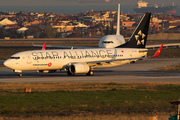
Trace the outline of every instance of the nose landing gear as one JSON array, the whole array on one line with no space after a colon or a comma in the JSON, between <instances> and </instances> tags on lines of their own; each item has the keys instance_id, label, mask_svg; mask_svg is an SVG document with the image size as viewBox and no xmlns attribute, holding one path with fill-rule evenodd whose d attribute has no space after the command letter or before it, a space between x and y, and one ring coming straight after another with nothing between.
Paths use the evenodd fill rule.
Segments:
<instances>
[{"instance_id":1,"label":"nose landing gear","mask_svg":"<svg viewBox=\"0 0 180 120\"><path fill-rule=\"evenodd\" d=\"M12 72L14 72L18 73L18 76L21 77L22 77L22 70L12 70Z\"/></svg>"}]
</instances>

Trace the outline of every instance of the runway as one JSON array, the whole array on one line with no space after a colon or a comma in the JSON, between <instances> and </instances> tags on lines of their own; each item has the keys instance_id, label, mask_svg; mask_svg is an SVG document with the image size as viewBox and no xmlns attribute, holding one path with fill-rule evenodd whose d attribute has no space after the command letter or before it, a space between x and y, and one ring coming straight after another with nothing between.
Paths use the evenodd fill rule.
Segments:
<instances>
[{"instance_id":1,"label":"runway","mask_svg":"<svg viewBox=\"0 0 180 120\"><path fill-rule=\"evenodd\" d=\"M84 74L77 74L74 76L67 76L67 73L64 71L59 71L55 73L36 73L36 71L27 71L23 72L23 76L18 78L17 73L15 73L11 72L11 70L5 67L0 67L0 81L1 83L6 82L23 82L27 83L44 82L95 82L170 82L179 83L180 81L180 71L159 71L155 72L150 70L157 68L179 64L180 64L180 58L169 58L165 59L149 59L141 61L138 61L134 64L127 64L120 66L111 68L99 69L94 69L94 76L87 76ZM4 63L0 60L0 64Z\"/></svg>"}]
</instances>

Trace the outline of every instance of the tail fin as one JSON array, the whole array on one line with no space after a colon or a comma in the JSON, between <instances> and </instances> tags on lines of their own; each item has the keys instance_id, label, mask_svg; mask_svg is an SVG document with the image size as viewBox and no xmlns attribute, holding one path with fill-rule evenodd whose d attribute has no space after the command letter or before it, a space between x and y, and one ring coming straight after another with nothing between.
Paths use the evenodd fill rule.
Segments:
<instances>
[{"instance_id":1,"label":"tail fin","mask_svg":"<svg viewBox=\"0 0 180 120\"><path fill-rule=\"evenodd\" d=\"M148 32L149 26L151 15L151 13L146 13L141 20L139 24L130 38L130 40L124 44L117 47L115 48L145 48L147 39Z\"/></svg>"},{"instance_id":2,"label":"tail fin","mask_svg":"<svg viewBox=\"0 0 180 120\"><path fill-rule=\"evenodd\" d=\"M117 17L117 24L116 35L120 35L120 4L118 4L118 8Z\"/></svg>"}]
</instances>

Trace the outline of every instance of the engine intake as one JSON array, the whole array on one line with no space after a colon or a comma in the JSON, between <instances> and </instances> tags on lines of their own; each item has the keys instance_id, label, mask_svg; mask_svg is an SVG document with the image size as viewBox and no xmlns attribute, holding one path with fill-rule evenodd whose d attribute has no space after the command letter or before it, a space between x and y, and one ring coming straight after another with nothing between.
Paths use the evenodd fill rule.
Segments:
<instances>
[{"instance_id":1,"label":"engine intake","mask_svg":"<svg viewBox=\"0 0 180 120\"><path fill-rule=\"evenodd\" d=\"M72 74L77 73L88 73L90 71L90 67L86 64L82 64L78 63L76 64L72 64L74 65L69 66L69 70Z\"/></svg>"}]
</instances>

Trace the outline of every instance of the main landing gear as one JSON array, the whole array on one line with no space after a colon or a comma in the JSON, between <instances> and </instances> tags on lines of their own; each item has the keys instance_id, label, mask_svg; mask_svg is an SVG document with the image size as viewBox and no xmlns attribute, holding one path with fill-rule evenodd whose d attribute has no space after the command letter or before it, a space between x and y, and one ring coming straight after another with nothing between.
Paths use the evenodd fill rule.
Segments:
<instances>
[{"instance_id":1,"label":"main landing gear","mask_svg":"<svg viewBox=\"0 0 180 120\"><path fill-rule=\"evenodd\" d=\"M94 74L92 70L91 70L87 73L85 74L88 76L92 76Z\"/></svg>"},{"instance_id":2,"label":"main landing gear","mask_svg":"<svg viewBox=\"0 0 180 120\"><path fill-rule=\"evenodd\" d=\"M90 69L88 73L86 73L87 76L91 76L95 73L93 73L93 68L91 66Z\"/></svg>"},{"instance_id":3,"label":"main landing gear","mask_svg":"<svg viewBox=\"0 0 180 120\"><path fill-rule=\"evenodd\" d=\"M18 76L21 77L22 77L22 73L18 73Z\"/></svg>"},{"instance_id":4,"label":"main landing gear","mask_svg":"<svg viewBox=\"0 0 180 120\"><path fill-rule=\"evenodd\" d=\"M132 61L129 63L133 64L137 61Z\"/></svg>"},{"instance_id":5,"label":"main landing gear","mask_svg":"<svg viewBox=\"0 0 180 120\"><path fill-rule=\"evenodd\" d=\"M73 73L68 70L67 73L67 75L71 76L75 74Z\"/></svg>"}]
</instances>

